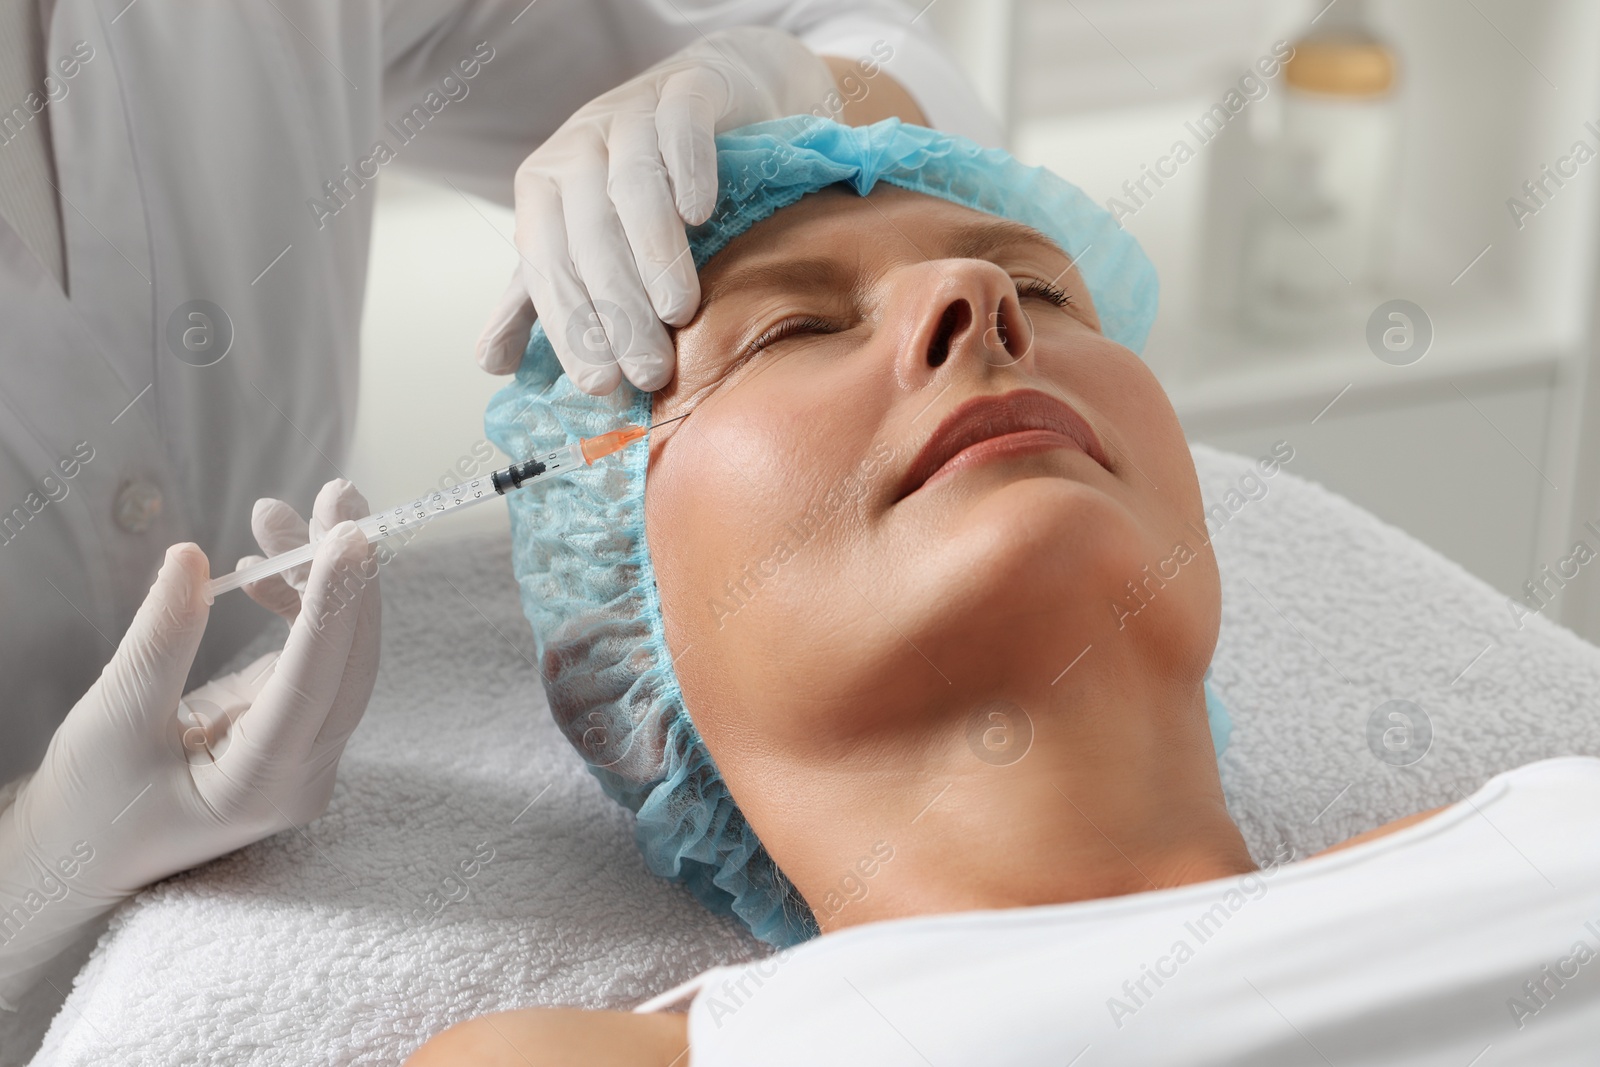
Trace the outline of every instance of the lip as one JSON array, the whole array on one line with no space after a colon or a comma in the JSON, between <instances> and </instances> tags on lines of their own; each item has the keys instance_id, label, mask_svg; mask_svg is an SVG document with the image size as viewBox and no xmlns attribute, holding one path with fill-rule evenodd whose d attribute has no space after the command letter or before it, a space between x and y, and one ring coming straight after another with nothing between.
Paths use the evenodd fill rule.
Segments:
<instances>
[{"instance_id":1,"label":"lip","mask_svg":"<svg viewBox=\"0 0 1600 1067\"><path fill-rule=\"evenodd\" d=\"M896 502L914 493L947 469L954 470L994 458L1071 447L1088 455L1109 472L1110 466L1102 445L1092 427L1077 411L1063 401L1037 390L1020 389L1001 394L975 397L961 403L943 419L914 459L901 483Z\"/></svg>"}]
</instances>

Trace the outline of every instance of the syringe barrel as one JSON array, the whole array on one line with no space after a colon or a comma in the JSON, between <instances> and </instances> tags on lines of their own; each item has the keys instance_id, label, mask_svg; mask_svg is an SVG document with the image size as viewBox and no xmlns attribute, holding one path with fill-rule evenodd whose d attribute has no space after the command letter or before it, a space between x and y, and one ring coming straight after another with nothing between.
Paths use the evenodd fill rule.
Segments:
<instances>
[{"instance_id":1,"label":"syringe barrel","mask_svg":"<svg viewBox=\"0 0 1600 1067\"><path fill-rule=\"evenodd\" d=\"M438 516L498 496L489 475L438 490L426 496L388 509L360 520L356 522L370 542L400 535Z\"/></svg>"},{"instance_id":2,"label":"syringe barrel","mask_svg":"<svg viewBox=\"0 0 1600 1067\"><path fill-rule=\"evenodd\" d=\"M411 533L430 519L499 496L487 476L436 491L426 496L355 521L370 543ZM254 565L211 580L207 586L207 594L212 597L307 562L313 557L315 545L306 545L259 562Z\"/></svg>"},{"instance_id":3,"label":"syringe barrel","mask_svg":"<svg viewBox=\"0 0 1600 1067\"><path fill-rule=\"evenodd\" d=\"M581 441L470 481L439 490L422 497L356 521L370 543L406 534L433 518L502 495L535 479L587 466ZM207 592L212 597L311 560L314 549L308 545L264 560L252 566L214 579L208 583Z\"/></svg>"}]
</instances>

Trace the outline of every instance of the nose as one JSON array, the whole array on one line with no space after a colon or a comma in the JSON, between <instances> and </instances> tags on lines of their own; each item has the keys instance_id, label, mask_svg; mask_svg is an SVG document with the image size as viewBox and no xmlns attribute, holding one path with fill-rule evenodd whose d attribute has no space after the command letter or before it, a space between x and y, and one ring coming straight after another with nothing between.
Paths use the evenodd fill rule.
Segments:
<instances>
[{"instance_id":1,"label":"nose","mask_svg":"<svg viewBox=\"0 0 1600 1067\"><path fill-rule=\"evenodd\" d=\"M1017 298L1015 283L1006 272L993 263L972 258L929 261L902 269L893 302L910 320L901 335L911 339L899 352L901 378L908 383L921 383L947 365L952 367L971 362L993 366L1010 366L1029 357L1033 342L1033 329Z\"/></svg>"}]
</instances>

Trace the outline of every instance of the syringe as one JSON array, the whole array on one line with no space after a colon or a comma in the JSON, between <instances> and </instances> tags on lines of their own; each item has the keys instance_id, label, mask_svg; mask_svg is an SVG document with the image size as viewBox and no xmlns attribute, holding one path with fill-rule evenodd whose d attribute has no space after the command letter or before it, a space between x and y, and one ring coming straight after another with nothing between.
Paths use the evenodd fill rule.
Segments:
<instances>
[{"instance_id":1,"label":"syringe","mask_svg":"<svg viewBox=\"0 0 1600 1067\"><path fill-rule=\"evenodd\" d=\"M687 416L683 415L646 427L631 424L598 436L586 438L550 452L491 473L360 519L356 523L370 543L413 529L441 515L456 513L482 501L494 499L539 478L566 473L621 450L644 437L654 428ZM205 590L210 598L281 572L311 560L316 546L310 543L209 581Z\"/></svg>"}]
</instances>

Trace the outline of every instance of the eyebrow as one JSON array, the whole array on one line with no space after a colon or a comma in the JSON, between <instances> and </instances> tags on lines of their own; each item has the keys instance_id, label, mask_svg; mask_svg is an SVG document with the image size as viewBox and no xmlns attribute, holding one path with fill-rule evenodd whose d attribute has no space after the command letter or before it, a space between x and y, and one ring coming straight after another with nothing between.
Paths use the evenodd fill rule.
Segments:
<instances>
[{"instance_id":1,"label":"eyebrow","mask_svg":"<svg viewBox=\"0 0 1600 1067\"><path fill-rule=\"evenodd\" d=\"M857 268L823 256L790 260L771 260L733 269L716 280L703 294L701 309L709 308L714 301L727 293L760 290L801 291L839 289L852 284L857 276ZM996 218L980 222L963 224L950 232L942 241L944 255L930 256L917 249L924 259L949 258L994 259L1001 253L1021 248L1047 253L1067 260L1070 267L1074 260L1051 239L1033 228L1011 220Z\"/></svg>"},{"instance_id":2,"label":"eyebrow","mask_svg":"<svg viewBox=\"0 0 1600 1067\"><path fill-rule=\"evenodd\" d=\"M717 279L704 293L700 308L708 308L715 300L729 292L740 292L763 289L789 291L845 287L853 281L857 270L833 259L816 257L762 262L734 269Z\"/></svg>"},{"instance_id":3,"label":"eyebrow","mask_svg":"<svg viewBox=\"0 0 1600 1067\"><path fill-rule=\"evenodd\" d=\"M997 218L981 222L961 225L948 239L949 258L992 259L999 253L1021 248L1043 252L1068 260L1069 264L1074 260L1056 242L1033 228L1012 220Z\"/></svg>"}]
</instances>

